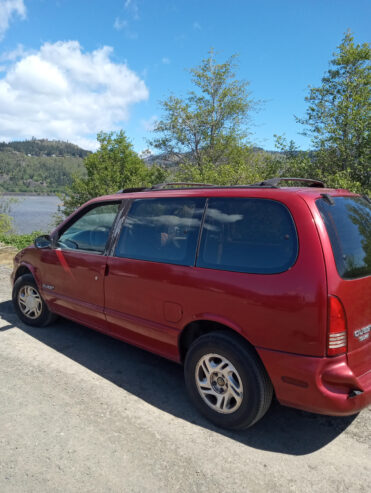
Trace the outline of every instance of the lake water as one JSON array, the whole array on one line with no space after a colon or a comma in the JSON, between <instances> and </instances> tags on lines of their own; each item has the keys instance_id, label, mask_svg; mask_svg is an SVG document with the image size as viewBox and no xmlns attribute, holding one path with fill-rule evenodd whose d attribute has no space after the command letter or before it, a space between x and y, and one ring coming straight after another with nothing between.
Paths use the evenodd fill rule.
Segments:
<instances>
[{"instance_id":1,"label":"lake water","mask_svg":"<svg viewBox=\"0 0 371 493\"><path fill-rule=\"evenodd\" d=\"M9 198L16 199L16 203L11 204L11 210L9 215L13 217L13 224L14 230L18 233L30 233L36 230L46 232L50 232L54 227L53 223L54 219L53 216L58 210L58 205L61 205L61 200L56 196L30 196L26 195L18 196L10 196L4 195L5 198Z\"/></svg>"}]
</instances>

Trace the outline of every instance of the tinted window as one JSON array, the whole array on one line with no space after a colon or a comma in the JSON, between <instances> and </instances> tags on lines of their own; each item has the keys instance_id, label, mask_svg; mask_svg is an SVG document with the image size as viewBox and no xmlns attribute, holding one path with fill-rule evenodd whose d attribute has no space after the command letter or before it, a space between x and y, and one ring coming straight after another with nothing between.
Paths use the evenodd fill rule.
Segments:
<instances>
[{"instance_id":1,"label":"tinted window","mask_svg":"<svg viewBox=\"0 0 371 493\"><path fill-rule=\"evenodd\" d=\"M203 213L205 200L201 198L165 198L163 199L139 199L134 201L127 216L116 248L115 255L121 257L184 265L194 265L200 224Z\"/></svg>"},{"instance_id":2,"label":"tinted window","mask_svg":"<svg viewBox=\"0 0 371 493\"><path fill-rule=\"evenodd\" d=\"M223 198L214 198L209 200L201 241L201 246L197 264L201 267L249 273L271 274L285 271L293 265L297 256L298 248L296 230L291 215L285 206L277 202L265 199Z\"/></svg>"},{"instance_id":3,"label":"tinted window","mask_svg":"<svg viewBox=\"0 0 371 493\"><path fill-rule=\"evenodd\" d=\"M109 237L109 233L118 211L120 203L111 203L97 206L87 212L78 219L62 233L58 240L57 246L63 249L92 251L100 253L103 253Z\"/></svg>"},{"instance_id":4,"label":"tinted window","mask_svg":"<svg viewBox=\"0 0 371 493\"><path fill-rule=\"evenodd\" d=\"M325 224L331 243L338 272L344 278L350 279L367 276L371 274L371 204L361 197L332 197L334 205L323 199L317 200L316 203Z\"/></svg>"}]
</instances>

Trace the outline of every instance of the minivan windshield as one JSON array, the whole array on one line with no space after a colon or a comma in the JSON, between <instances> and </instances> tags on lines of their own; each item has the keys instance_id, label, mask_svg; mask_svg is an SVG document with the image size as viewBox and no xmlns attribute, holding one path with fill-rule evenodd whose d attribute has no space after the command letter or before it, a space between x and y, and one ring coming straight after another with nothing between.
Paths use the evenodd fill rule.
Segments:
<instances>
[{"instance_id":1,"label":"minivan windshield","mask_svg":"<svg viewBox=\"0 0 371 493\"><path fill-rule=\"evenodd\" d=\"M331 197L331 202L325 198L316 200L316 204L324 221L331 243L338 272L340 276L346 279L354 279L371 275L371 204L367 199L360 197L349 197Z\"/></svg>"}]
</instances>

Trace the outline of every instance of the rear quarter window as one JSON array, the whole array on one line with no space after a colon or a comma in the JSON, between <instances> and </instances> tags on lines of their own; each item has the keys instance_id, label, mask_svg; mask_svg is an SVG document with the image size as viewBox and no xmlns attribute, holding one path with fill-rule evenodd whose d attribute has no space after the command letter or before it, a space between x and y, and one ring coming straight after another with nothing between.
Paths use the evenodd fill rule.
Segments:
<instances>
[{"instance_id":1,"label":"rear quarter window","mask_svg":"<svg viewBox=\"0 0 371 493\"><path fill-rule=\"evenodd\" d=\"M296 229L290 213L282 203L267 199L243 198L209 198L202 234L197 266L214 269L257 274L274 274L286 271L294 264L298 253L298 243Z\"/></svg>"},{"instance_id":2,"label":"rear quarter window","mask_svg":"<svg viewBox=\"0 0 371 493\"><path fill-rule=\"evenodd\" d=\"M352 279L369 276L371 273L371 205L367 200L361 197L331 197L333 204L324 199L317 199L316 204L324 222L331 244L337 269L340 276L345 279Z\"/></svg>"}]
</instances>

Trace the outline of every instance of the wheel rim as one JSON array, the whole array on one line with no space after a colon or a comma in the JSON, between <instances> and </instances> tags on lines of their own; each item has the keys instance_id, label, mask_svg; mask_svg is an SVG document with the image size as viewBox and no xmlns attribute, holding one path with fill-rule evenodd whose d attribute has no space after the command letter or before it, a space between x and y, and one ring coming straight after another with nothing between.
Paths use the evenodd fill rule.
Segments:
<instances>
[{"instance_id":1,"label":"wheel rim","mask_svg":"<svg viewBox=\"0 0 371 493\"><path fill-rule=\"evenodd\" d=\"M235 412L241 406L243 398L243 387L241 378L233 364L226 357L212 353L202 356L196 366L195 373L195 378L198 390L201 397L210 408L219 413L228 414Z\"/></svg>"},{"instance_id":2,"label":"wheel rim","mask_svg":"<svg viewBox=\"0 0 371 493\"><path fill-rule=\"evenodd\" d=\"M18 304L19 308L23 315L31 319L37 319L41 315L42 309L42 300L40 295L35 287L29 285L25 285L20 288L18 295Z\"/></svg>"}]
</instances>

